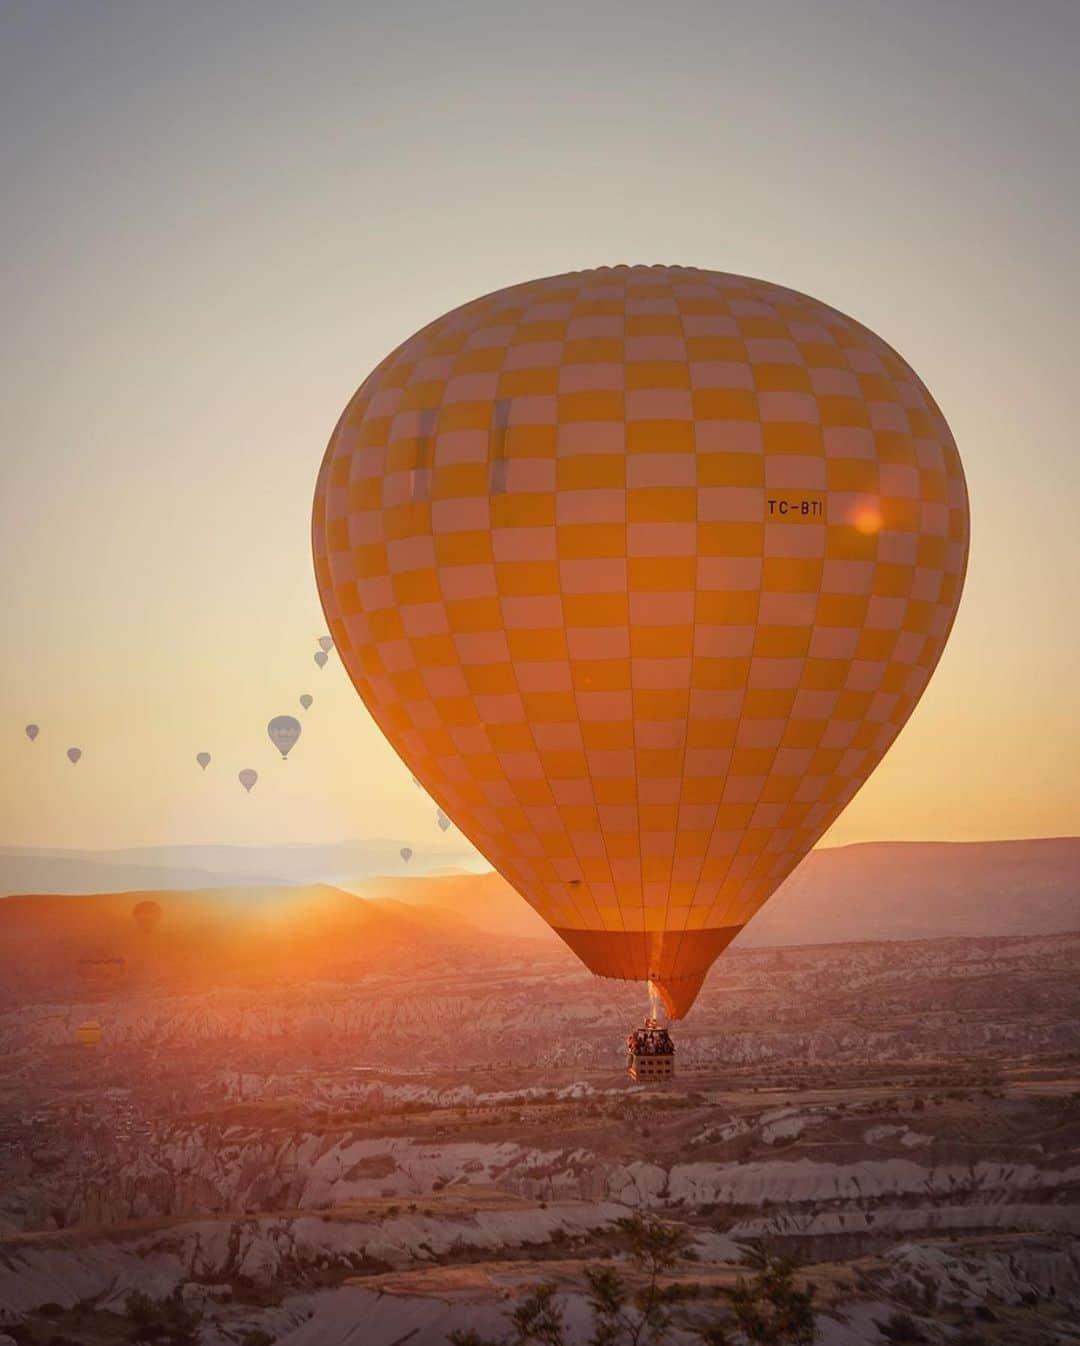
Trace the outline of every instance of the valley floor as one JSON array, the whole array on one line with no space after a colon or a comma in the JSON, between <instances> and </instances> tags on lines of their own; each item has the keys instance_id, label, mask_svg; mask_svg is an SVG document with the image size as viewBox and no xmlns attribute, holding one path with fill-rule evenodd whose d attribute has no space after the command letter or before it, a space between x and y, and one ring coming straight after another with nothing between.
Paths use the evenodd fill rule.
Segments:
<instances>
[{"instance_id":1,"label":"valley floor","mask_svg":"<svg viewBox=\"0 0 1080 1346\"><path fill-rule=\"evenodd\" d=\"M186 1304L202 1346L441 1346L455 1327L499 1334L509 1311L540 1283L554 1283L574 1343L588 1339L583 1269L602 1262L631 1274L625 1218L644 1211L685 1229L693 1255L670 1274L703 1302L747 1273L743 1259L755 1245L797 1258L799 1282L815 1284L820 1346L912 1341L1016 1346L1080 1341L1080 937L1070 936L745 952L731 957L686 1026L676 1026L679 1069L674 1084L642 1088L625 1079L618 1045L631 1016L629 991L586 980L557 956L493 968L468 996L437 966L396 987L327 985L278 988L9 1007L0 1020L0 1328L22 1346L107 1346L134 1339L129 1298L134 1291ZM289 1024L316 1007L333 1020L335 1035L320 1058L307 1054ZM107 1028L100 1049L71 1046L70 1025L94 1013Z\"/></svg>"}]
</instances>

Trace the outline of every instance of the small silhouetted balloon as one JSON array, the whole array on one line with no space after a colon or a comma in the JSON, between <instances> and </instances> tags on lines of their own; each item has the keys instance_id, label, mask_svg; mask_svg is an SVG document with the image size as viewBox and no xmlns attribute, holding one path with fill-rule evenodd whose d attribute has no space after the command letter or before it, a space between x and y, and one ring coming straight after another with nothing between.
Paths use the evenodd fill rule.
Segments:
<instances>
[{"instance_id":1,"label":"small silhouetted balloon","mask_svg":"<svg viewBox=\"0 0 1080 1346\"><path fill-rule=\"evenodd\" d=\"M297 741L301 733L301 724L295 717L285 715L273 717L266 728L271 741L280 752L283 759L287 758L288 753Z\"/></svg>"},{"instance_id":2,"label":"small silhouetted balloon","mask_svg":"<svg viewBox=\"0 0 1080 1346\"><path fill-rule=\"evenodd\" d=\"M77 764L82 755L82 749L75 747L67 749L67 759L73 764Z\"/></svg>"},{"instance_id":3,"label":"small silhouetted balloon","mask_svg":"<svg viewBox=\"0 0 1080 1346\"><path fill-rule=\"evenodd\" d=\"M403 847L400 851L400 855L403 861L408 863L414 853L410 847Z\"/></svg>"},{"instance_id":4,"label":"small silhouetted balloon","mask_svg":"<svg viewBox=\"0 0 1080 1346\"><path fill-rule=\"evenodd\" d=\"M259 777L255 769L247 768L241 770L238 774L238 778L246 792L250 792Z\"/></svg>"},{"instance_id":5,"label":"small silhouetted balloon","mask_svg":"<svg viewBox=\"0 0 1080 1346\"><path fill-rule=\"evenodd\" d=\"M302 707L305 711L310 708L313 703L313 697L309 694L303 694L299 697L299 701Z\"/></svg>"},{"instance_id":6,"label":"small silhouetted balloon","mask_svg":"<svg viewBox=\"0 0 1080 1346\"><path fill-rule=\"evenodd\" d=\"M314 1016L301 1021L299 1028L299 1035L304 1046L314 1055L318 1056L330 1041L333 1035L333 1027L329 1020L321 1016Z\"/></svg>"},{"instance_id":7,"label":"small silhouetted balloon","mask_svg":"<svg viewBox=\"0 0 1080 1346\"><path fill-rule=\"evenodd\" d=\"M328 653L331 648L333 648L333 639L328 636L319 637L318 644L323 652Z\"/></svg>"},{"instance_id":8,"label":"small silhouetted balloon","mask_svg":"<svg viewBox=\"0 0 1080 1346\"><path fill-rule=\"evenodd\" d=\"M320 649L314 653L314 660L319 668L323 668L328 661L328 656L326 652Z\"/></svg>"},{"instance_id":9,"label":"small silhouetted balloon","mask_svg":"<svg viewBox=\"0 0 1080 1346\"><path fill-rule=\"evenodd\" d=\"M32 723L25 726L25 734L32 743L36 739L40 731L38 725Z\"/></svg>"},{"instance_id":10,"label":"small silhouetted balloon","mask_svg":"<svg viewBox=\"0 0 1080 1346\"><path fill-rule=\"evenodd\" d=\"M211 760L211 754L207 752L203 751L196 754L196 760L201 769L205 771Z\"/></svg>"},{"instance_id":11,"label":"small silhouetted balloon","mask_svg":"<svg viewBox=\"0 0 1080 1346\"><path fill-rule=\"evenodd\" d=\"M134 905L132 909L132 916L136 925L141 932L149 934L155 930L162 917L162 907L154 900L142 900Z\"/></svg>"},{"instance_id":12,"label":"small silhouetted balloon","mask_svg":"<svg viewBox=\"0 0 1080 1346\"><path fill-rule=\"evenodd\" d=\"M446 831L450 827L451 822L448 816L441 810L439 810L437 816L437 822L439 827L442 831Z\"/></svg>"}]
</instances>

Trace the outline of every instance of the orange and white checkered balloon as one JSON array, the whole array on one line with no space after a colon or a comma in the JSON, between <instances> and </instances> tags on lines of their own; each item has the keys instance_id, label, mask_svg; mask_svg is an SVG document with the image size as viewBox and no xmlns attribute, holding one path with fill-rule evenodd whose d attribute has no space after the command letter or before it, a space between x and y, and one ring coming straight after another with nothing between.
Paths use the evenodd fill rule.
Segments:
<instances>
[{"instance_id":1,"label":"orange and white checkered balloon","mask_svg":"<svg viewBox=\"0 0 1080 1346\"><path fill-rule=\"evenodd\" d=\"M331 438L317 484L312 528L317 582L334 641L356 689L401 758L458 827L597 974L655 981L673 1018L688 1011L711 964L855 795L912 712L941 654L960 601L970 535L964 474L952 435L927 389L894 350L857 322L807 296L763 281L681 267L611 267L546 278L502 290L456 309L413 335L372 372L349 403Z\"/></svg>"}]
</instances>

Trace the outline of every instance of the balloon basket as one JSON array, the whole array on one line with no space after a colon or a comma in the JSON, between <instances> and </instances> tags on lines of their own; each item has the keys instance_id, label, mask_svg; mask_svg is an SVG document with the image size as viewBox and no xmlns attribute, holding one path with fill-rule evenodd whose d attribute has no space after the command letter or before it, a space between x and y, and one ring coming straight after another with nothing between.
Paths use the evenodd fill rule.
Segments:
<instances>
[{"instance_id":1,"label":"balloon basket","mask_svg":"<svg viewBox=\"0 0 1080 1346\"><path fill-rule=\"evenodd\" d=\"M675 1046L667 1029L660 1026L656 1018L647 1018L642 1027L634 1030L627 1036L627 1072L631 1080L640 1083L662 1082L674 1078L675 1070Z\"/></svg>"}]
</instances>

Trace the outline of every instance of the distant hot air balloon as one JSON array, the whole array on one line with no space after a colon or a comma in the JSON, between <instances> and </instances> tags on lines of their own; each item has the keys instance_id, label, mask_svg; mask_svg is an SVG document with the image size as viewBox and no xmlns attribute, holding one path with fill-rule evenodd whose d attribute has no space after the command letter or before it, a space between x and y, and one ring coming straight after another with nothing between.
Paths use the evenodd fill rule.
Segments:
<instances>
[{"instance_id":1,"label":"distant hot air balloon","mask_svg":"<svg viewBox=\"0 0 1080 1346\"><path fill-rule=\"evenodd\" d=\"M27 737L31 742L35 741L40 731L39 726L36 724L32 723L25 726L25 733Z\"/></svg>"},{"instance_id":2,"label":"distant hot air balloon","mask_svg":"<svg viewBox=\"0 0 1080 1346\"><path fill-rule=\"evenodd\" d=\"M279 715L270 720L266 730L271 741L281 754L282 758L286 759L289 752L301 735L301 723L294 717L286 715Z\"/></svg>"},{"instance_id":3,"label":"distant hot air balloon","mask_svg":"<svg viewBox=\"0 0 1080 1346\"><path fill-rule=\"evenodd\" d=\"M82 1047L96 1047L100 1045L102 1038L102 1030L100 1022L96 1020L86 1020L79 1024L75 1033L76 1042Z\"/></svg>"},{"instance_id":4,"label":"distant hot air balloon","mask_svg":"<svg viewBox=\"0 0 1080 1346\"><path fill-rule=\"evenodd\" d=\"M258 775L256 771L249 768L244 768L238 774L238 779L242 785L246 792L250 792L258 779Z\"/></svg>"},{"instance_id":5,"label":"distant hot air balloon","mask_svg":"<svg viewBox=\"0 0 1080 1346\"><path fill-rule=\"evenodd\" d=\"M406 846L406 847L401 848L400 853L402 860L406 863L408 863L414 853L411 848Z\"/></svg>"},{"instance_id":6,"label":"distant hot air balloon","mask_svg":"<svg viewBox=\"0 0 1080 1346\"><path fill-rule=\"evenodd\" d=\"M160 922L162 915L162 909L158 902L150 899L138 901L132 908L132 915L136 925L142 933L148 934L153 932Z\"/></svg>"},{"instance_id":7,"label":"distant hot air balloon","mask_svg":"<svg viewBox=\"0 0 1080 1346\"><path fill-rule=\"evenodd\" d=\"M196 760L201 769L205 771L211 760L211 753L203 751L196 754Z\"/></svg>"},{"instance_id":8,"label":"distant hot air balloon","mask_svg":"<svg viewBox=\"0 0 1080 1346\"><path fill-rule=\"evenodd\" d=\"M364 382L334 429L315 491L312 544L322 605L350 679L400 757L466 835L596 974L654 982L671 1017L686 1015L711 965L852 799L908 719L937 664L959 606L970 535L965 480L953 437L933 398L904 359L865 327L815 299L767 282L685 267L594 269L512 286L448 313L399 346Z\"/></svg>"},{"instance_id":9,"label":"distant hot air balloon","mask_svg":"<svg viewBox=\"0 0 1080 1346\"><path fill-rule=\"evenodd\" d=\"M320 1055L330 1041L333 1035L333 1028L329 1020L320 1016L312 1016L301 1021L298 1028L299 1035L306 1049L316 1056Z\"/></svg>"},{"instance_id":10,"label":"distant hot air balloon","mask_svg":"<svg viewBox=\"0 0 1080 1346\"><path fill-rule=\"evenodd\" d=\"M451 821L447 815L440 809L437 813L437 823L440 829L445 832L451 826Z\"/></svg>"},{"instance_id":11,"label":"distant hot air balloon","mask_svg":"<svg viewBox=\"0 0 1080 1346\"><path fill-rule=\"evenodd\" d=\"M77 747L72 747L67 750L66 756L73 765L78 763L82 755L82 750Z\"/></svg>"},{"instance_id":12,"label":"distant hot air balloon","mask_svg":"<svg viewBox=\"0 0 1080 1346\"><path fill-rule=\"evenodd\" d=\"M323 636L318 639L318 643L322 651L328 654L334 643L332 638L329 636Z\"/></svg>"},{"instance_id":13,"label":"distant hot air balloon","mask_svg":"<svg viewBox=\"0 0 1080 1346\"><path fill-rule=\"evenodd\" d=\"M322 650L317 650L314 655L314 661L320 669L324 667L328 661L328 656L326 652Z\"/></svg>"},{"instance_id":14,"label":"distant hot air balloon","mask_svg":"<svg viewBox=\"0 0 1080 1346\"><path fill-rule=\"evenodd\" d=\"M305 711L309 709L313 703L313 697L309 694L302 694L299 698L299 702Z\"/></svg>"}]
</instances>

